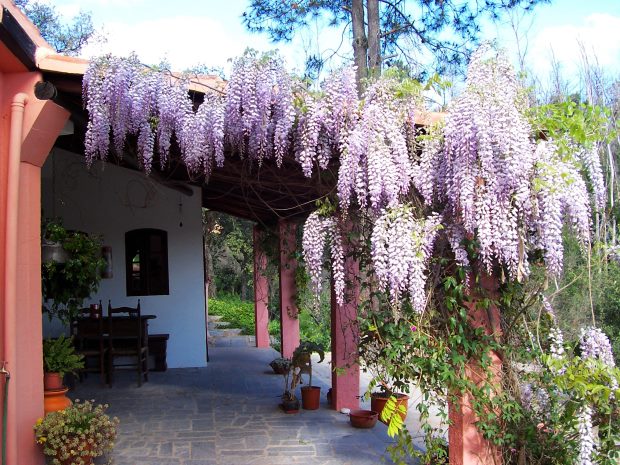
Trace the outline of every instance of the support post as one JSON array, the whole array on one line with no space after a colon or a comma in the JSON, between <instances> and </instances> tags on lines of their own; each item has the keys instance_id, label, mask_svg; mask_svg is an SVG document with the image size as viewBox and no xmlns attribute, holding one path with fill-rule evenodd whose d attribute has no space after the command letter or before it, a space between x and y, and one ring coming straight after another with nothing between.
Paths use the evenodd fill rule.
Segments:
<instances>
[{"instance_id":1,"label":"support post","mask_svg":"<svg viewBox=\"0 0 620 465\"><path fill-rule=\"evenodd\" d=\"M349 256L349 244L345 242L345 281L347 285L345 292L345 300L342 306L337 303L334 287L332 281L331 300L332 390L332 407L338 411L342 408L359 409L360 402L359 397L360 384L359 367L357 360L358 353L359 331L357 320L357 309L359 301L360 282L359 277L359 265L358 261Z\"/></svg>"},{"instance_id":2,"label":"support post","mask_svg":"<svg viewBox=\"0 0 620 465\"><path fill-rule=\"evenodd\" d=\"M0 318L0 359L6 360L11 376L8 392L6 457L8 465L39 464L44 462L41 451L34 441L33 424L43 413L41 278L41 241L40 237L41 193L41 167L69 115L67 111L50 101L37 100L33 93L35 83L43 79L39 73L12 73L4 74L0 71Z\"/></svg>"},{"instance_id":3,"label":"support post","mask_svg":"<svg viewBox=\"0 0 620 465\"><path fill-rule=\"evenodd\" d=\"M476 426L477 417L472 406L473 400L471 394L465 393L455 402L449 402L449 418L451 423L449 429L449 457L451 465L499 465L502 463L500 451L484 438ZM474 296L467 305L470 322L474 328L483 327L487 335L501 335L500 316L496 306L492 305L488 308L482 308L476 305L478 299ZM500 387L501 361L497 354L493 352L490 354L491 360L491 380L481 373L479 367L473 362L466 369L466 376L476 383L483 383L489 381L495 385L498 390ZM481 286L488 293L492 295L497 292L497 282L495 278L484 275L481 279Z\"/></svg>"},{"instance_id":4,"label":"support post","mask_svg":"<svg viewBox=\"0 0 620 465\"><path fill-rule=\"evenodd\" d=\"M267 264L267 258L261 247L261 243L262 231L258 226L254 226L253 231L254 261L254 296L255 318L255 344L257 348L268 348L270 344L268 329L269 318L268 311L268 300L269 290L268 281L265 275L265 271Z\"/></svg>"},{"instance_id":5,"label":"support post","mask_svg":"<svg viewBox=\"0 0 620 465\"><path fill-rule=\"evenodd\" d=\"M295 303L296 291L295 278L297 263L293 255L296 248L296 232L297 226L292 222L285 220L280 220L278 224L279 236L280 259L279 270L280 294L281 349L282 357L291 358L295 349L300 344L300 339L298 313L298 309Z\"/></svg>"}]
</instances>

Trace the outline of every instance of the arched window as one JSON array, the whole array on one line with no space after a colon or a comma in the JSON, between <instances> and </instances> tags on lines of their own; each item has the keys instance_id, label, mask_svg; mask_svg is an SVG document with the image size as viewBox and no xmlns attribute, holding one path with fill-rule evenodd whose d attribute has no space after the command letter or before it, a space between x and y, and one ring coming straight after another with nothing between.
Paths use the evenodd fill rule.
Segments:
<instances>
[{"instance_id":1,"label":"arched window","mask_svg":"<svg viewBox=\"0 0 620 465\"><path fill-rule=\"evenodd\" d=\"M145 228L126 232L125 237L126 287L128 296L163 295L169 295L168 257L167 246L167 232L162 230Z\"/></svg>"}]
</instances>

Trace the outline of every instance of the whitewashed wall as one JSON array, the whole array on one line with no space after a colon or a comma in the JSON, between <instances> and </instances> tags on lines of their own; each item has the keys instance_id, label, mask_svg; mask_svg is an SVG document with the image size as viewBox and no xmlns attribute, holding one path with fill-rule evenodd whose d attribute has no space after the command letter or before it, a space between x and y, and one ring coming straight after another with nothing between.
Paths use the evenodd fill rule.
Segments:
<instances>
[{"instance_id":1,"label":"whitewashed wall","mask_svg":"<svg viewBox=\"0 0 620 465\"><path fill-rule=\"evenodd\" d=\"M138 297L126 296L125 250L124 239L126 231L141 228L155 228L168 231L169 296L140 296L142 313L156 315L156 319L150 321L149 333L169 333L167 359L169 367L197 367L206 365L201 208L200 189L194 187L194 196L187 196L153 181L143 174L118 167L111 163L97 162L88 170L82 156L55 148L42 169L42 193L43 217L61 217L65 227L103 236L103 244L112 247L113 267L113 279L102 279L98 293L85 302L86 305L101 300L106 310L109 298L113 306L136 305ZM44 316L44 336L58 335L63 329L57 321L50 323Z\"/></svg>"}]
</instances>

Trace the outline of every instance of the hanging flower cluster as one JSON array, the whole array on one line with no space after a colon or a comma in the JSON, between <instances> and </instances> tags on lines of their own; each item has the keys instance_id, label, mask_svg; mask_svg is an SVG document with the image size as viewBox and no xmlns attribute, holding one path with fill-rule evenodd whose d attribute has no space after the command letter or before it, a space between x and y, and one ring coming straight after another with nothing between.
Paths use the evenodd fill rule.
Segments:
<instances>
[{"instance_id":1,"label":"hanging flower cluster","mask_svg":"<svg viewBox=\"0 0 620 465\"><path fill-rule=\"evenodd\" d=\"M577 422L579 438L579 454L578 463L581 465L593 465L592 457L596 449L595 435L594 434L592 420L592 409L588 404L584 404L577 410Z\"/></svg>"},{"instance_id":2,"label":"hanging flower cluster","mask_svg":"<svg viewBox=\"0 0 620 465\"><path fill-rule=\"evenodd\" d=\"M328 78L320 95L295 87L281 60L272 56L259 58L249 53L235 61L225 96L206 95L202 104L195 108L188 94L189 81L141 66L135 56L125 61L110 56L92 62L84 77L84 96L89 115L86 149L87 160L105 157L110 149L110 133L116 150L121 152L128 133L136 136L140 161L148 171L157 152L161 163L165 163L174 136L189 170L209 175L214 166L224 164L224 153L236 153L261 163L270 158L280 165L285 155L293 152L306 176L310 176L315 166L326 168L331 158L338 155L340 164L337 182L338 204L343 216L354 203L378 219L374 233L374 267L395 300L408 292L418 309L424 304L424 263L432 249L435 233L424 236L419 228L438 223L439 215L423 218L430 211L440 212L446 237L460 266L470 265L463 239L476 239L479 259L489 272L496 263L506 268L511 279L521 279L529 274L528 254L541 249L548 271L556 275L562 271L562 225L567 218L584 245L590 241L590 211L588 190L576 164L559 156L553 141L534 142L531 128L524 116L520 87L507 58L500 54L488 60L488 49L482 48L472 57L464 93L452 103L443 128L422 140L422 152L415 152L414 105L397 90L397 80L386 77L371 84L360 101L356 94L354 68L344 68ZM598 159L583 152L577 157L591 177L598 202L604 200ZM407 252L390 256L388 238L393 232ZM405 206L417 195L413 204L424 204L414 216ZM308 224L318 229L316 217Z\"/></svg>"},{"instance_id":3,"label":"hanging flower cluster","mask_svg":"<svg viewBox=\"0 0 620 465\"><path fill-rule=\"evenodd\" d=\"M344 142L351 126L357 117L357 113L359 102L357 95L355 76L355 69L351 67L346 67L330 75L324 83L322 94L305 94L299 117L297 132L297 138L299 146L296 151L297 159L300 163L305 176L310 177L315 161L321 169L325 169L333 155L337 153Z\"/></svg>"},{"instance_id":4,"label":"hanging flower cluster","mask_svg":"<svg viewBox=\"0 0 620 465\"><path fill-rule=\"evenodd\" d=\"M430 139L423 141L423 149L414 184L428 206L437 201L445 205L444 217L463 228L463 234L477 238L480 259L489 272L496 262L506 267L511 278L520 280L529 274L527 252L542 248L548 270L555 275L561 273L563 252L561 235L564 218L569 218L582 243L588 243L590 239L590 211L587 187L576 166L561 159L553 142L533 142L531 128L524 116L518 83L507 58L501 55L492 60L486 58L488 51L482 48L472 57L465 90L453 103L447 117L442 139ZM452 247L458 246L457 240L450 240ZM462 255L462 251L457 248L454 255Z\"/></svg>"},{"instance_id":5,"label":"hanging flower cluster","mask_svg":"<svg viewBox=\"0 0 620 465\"><path fill-rule=\"evenodd\" d=\"M413 308L420 313L424 310L426 303L425 287L427 274L426 267L433 248L433 244L440 226L441 217L437 214L432 214L427 218L420 219L415 217L414 210L411 206L402 206L398 208L386 210L375 222L371 239L371 252L375 272L381 284L389 289L393 303L397 305L401 296L406 293L410 296Z\"/></svg>"},{"instance_id":6,"label":"hanging flower cluster","mask_svg":"<svg viewBox=\"0 0 620 465\"><path fill-rule=\"evenodd\" d=\"M399 111L398 102L392 98L394 83L387 79L378 81L369 87L366 92L360 118L353 127L347 137L341 156L338 177L338 193L341 209L347 211L354 196L361 208L370 207L374 212L378 212L383 208L397 205L400 199L409 192L413 171L406 138L406 115Z\"/></svg>"},{"instance_id":7,"label":"hanging flower cluster","mask_svg":"<svg viewBox=\"0 0 620 465\"><path fill-rule=\"evenodd\" d=\"M339 305L343 305L345 300L344 295L345 291L344 252L342 237L335 218L322 216L317 211L308 216L304 226L302 242L304 260L306 264L311 281L312 289L317 299L320 294L322 279L322 271L325 246L329 245L332 267L332 278L334 282L334 288L336 299Z\"/></svg>"},{"instance_id":8,"label":"hanging flower cluster","mask_svg":"<svg viewBox=\"0 0 620 465\"><path fill-rule=\"evenodd\" d=\"M577 155L583 164L587 174L590 179L594 196L594 205L597 210L603 210L605 207L607 197L603 172L600 161L598 144L594 144L592 148L584 148L580 150L577 150Z\"/></svg>"},{"instance_id":9,"label":"hanging flower cluster","mask_svg":"<svg viewBox=\"0 0 620 465\"><path fill-rule=\"evenodd\" d=\"M227 140L233 150L260 163L267 158L275 158L277 165L281 165L284 155L288 152L290 145L290 135L295 117L295 110L293 104L292 78L284 67L283 61L275 57L264 57L260 59L253 54L246 54L234 62L230 80L227 88L225 118L225 131Z\"/></svg>"},{"instance_id":10,"label":"hanging flower cluster","mask_svg":"<svg viewBox=\"0 0 620 465\"><path fill-rule=\"evenodd\" d=\"M606 334L598 328L594 327L581 329L580 342L581 355L583 359L589 359L598 360L609 367L616 367L611 344Z\"/></svg>"},{"instance_id":11,"label":"hanging flower cluster","mask_svg":"<svg viewBox=\"0 0 620 465\"><path fill-rule=\"evenodd\" d=\"M188 92L190 80L143 66L135 55L127 59L106 56L90 63L83 80L83 94L89 116L85 147L86 157L89 162L107 157L110 147L109 139L112 132L115 150L121 154L127 135L132 134L137 136L138 157L145 170L150 171L156 147L162 166L166 163L173 135L178 141L183 159L190 170L210 175L213 165L222 166L224 161L224 146L226 142L237 152L260 162L265 158L275 158L279 166L290 145L290 138L295 116L292 100L292 81L280 60L273 58L261 59L248 55L236 61L226 96L207 93L196 110Z\"/></svg>"}]
</instances>

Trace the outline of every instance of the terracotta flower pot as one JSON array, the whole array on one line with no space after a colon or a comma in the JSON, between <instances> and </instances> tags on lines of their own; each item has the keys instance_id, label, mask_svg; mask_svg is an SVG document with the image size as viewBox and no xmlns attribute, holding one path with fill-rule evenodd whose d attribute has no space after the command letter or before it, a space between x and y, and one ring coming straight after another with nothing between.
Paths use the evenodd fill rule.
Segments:
<instances>
[{"instance_id":1,"label":"terracotta flower pot","mask_svg":"<svg viewBox=\"0 0 620 465\"><path fill-rule=\"evenodd\" d=\"M379 393L371 393L371 410L377 412L379 420L385 424L388 424L381 418L381 414L390 396ZM409 398L407 395L397 393L393 395L397 398L397 406L401 405L405 408L405 412L399 414L404 422L407 415L407 411Z\"/></svg>"},{"instance_id":2,"label":"terracotta flower pot","mask_svg":"<svg viewBox=\"0 0 620 465\"><path fill-rule=\"evenodd\" d=\"M72 401L66 396L68 390L67 388L63 388L58 390L44 390L44 410L45 414L55 411L62 410L72 405Z\"/></svg>"},{"instance_id":3,"label":"terracotta flower pot","mask_svg":"<svg viewBox=\"0 0 620 465\"><path fill-rule=\"evenodd\" d=\"M349 413L351 425L357 428L370 428L374 427L376 423L378 418L378 414L374 411L364 410L354 410Z\"/></svg>"},{"instance_id":4,"label":"terracotta flower pot","mask_svg":"<svg viewBox=\"0 0 620 465\"><path fill-rule=\"evenodd\" d=\"M302 405L303 409L308 410L317 410L320 405L320 387L316 386L306 386L301 388L302 401Z\"/></svg>"},{"instance_id":5,"label":"terracotta flower pot","mask_svg":"<svg viewBox=\"0 0 620 465\"><path fill-rule=\"evenodd\" d=\"M44 390L60 390L64 388L63 382L63 378L60 373L52 372L44 372Z\"/></svg>"},{"instance_id":6,"label":"terracotta flower pot","mask_svg":"<svg viewBox=\"0 0 620 465\"><path fill-rule=\"evenodd\" d=\"M93 446L85 442L83 445L84 451L89 453L85 455L80 455L84 465L92 465L94 462L94 457L91 455ZM76 457L71 457L64 459L60 459L60 454L58 451L55 458L63 465L75 465Z\"/></svg>"},{"instance_id":7,"label":"terracotta flower pot","mask_svg":"<svg viewBox=\"0 0 620 465\"><path fill-rule=\"evenodd\" d=\"M296 398L294 399L283 399L281 404L280 405L280 406L285 413L298 413L300 404L298 399Z\"/></svg>"}]
</instances>

